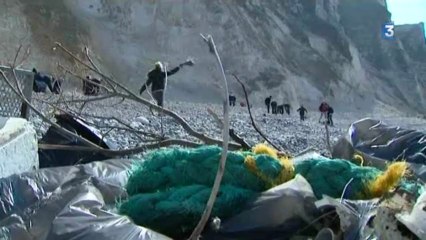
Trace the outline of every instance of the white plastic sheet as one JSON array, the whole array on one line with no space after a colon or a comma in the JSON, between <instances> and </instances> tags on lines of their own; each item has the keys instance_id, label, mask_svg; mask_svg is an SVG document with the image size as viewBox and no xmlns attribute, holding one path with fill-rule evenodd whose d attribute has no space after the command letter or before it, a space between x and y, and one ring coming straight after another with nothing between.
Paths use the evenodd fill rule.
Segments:
<instances>
[{"instance_id":1,"label":"white plastic sheet","mask_svg":"<svg viewBox=\"0 0 426 240\"><path fill-rule=\"evenodd\" d=\"M34 172L11 176L7 178L0 179L0 239L41 240L56 240L67 239L92 240L96 239L111 240L121 239L136 240L170 239L151 230L135 225L126 217L114 213L116 201L121 196L125 196L124 186L127 181L127 171L131 164L131 160L110 160L102 162L95 162L83 165L42 169Z\"/></svg>"}]
</instances>

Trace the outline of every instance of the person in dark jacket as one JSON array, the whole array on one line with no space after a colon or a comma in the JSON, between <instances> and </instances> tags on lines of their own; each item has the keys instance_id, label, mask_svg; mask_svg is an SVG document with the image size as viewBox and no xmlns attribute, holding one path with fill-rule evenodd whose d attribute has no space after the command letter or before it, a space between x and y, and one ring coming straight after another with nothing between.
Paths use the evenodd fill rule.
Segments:
<instances>
[{"instance_id":1,"label":"person in dark jacket","mask_svg":"<svg viewBox=\"0 0 426 240\"><path fill-rule=\"evenodd\" d=\"M148 78L144 85L141 88L139 93L141 94L146 90L147 86L151 85L151 91L152 95L156 101L158 106L164 107L163 106L164 90L166 86L166 75L171 76L179 71L182 66L186 64L186 63L181 64L178 66L174 68L169 71L165 71L162 63L160 62L156 62L155 64L155 68L148 73L147 76Z\"/></svg>"},{"instance_id":2,"label":"person in dark jacket","mask_svg":"<svg viewBox=\"0 0 426 240\"><path fill-rule=\"evenodd\" d=\"M334 111L334 109L330 106L329 106L327 114L327 124L331 126L334 126L334 123L332 118Z\"/></svg>"},{"instance_id":3,"label":"person in dark jacket","mask_svg":"<svg viewBox=\"0 0 426 240\"><path fill-rule=\"evenodd\" d=\"M278 105L277 109L278 113L278 114L282 114L283 116L284 112L284 105Z\"/></svg>"},{"instance_id":4,"label":"person in dark jacket","mask_svg":"<svg viewBox=\"0 0 426 240\"><path fill-rule=\"evenodd\" d=\"M270 96L265 99L265 104L267 107L267 113L270 113L270 107L272 99L272 96Z\"/></svg>"},{"instance_id":5,"label":"person in dark jacket","mask_svg":"<svg viewBox=\"0 0 426 240\"><path fill-rule=\"evenodd\" d=\"M306 119L305 116L306 112L307 114L307 109L303 107L305 106L301 105L299 109L296 110L298 111L300 116L300 120L303 121Z\"/></svg>"},{"instance_id":6,"label":"person in dark jacket","mask_svg":"<svg viewBox=\"0 0 426 240\"><path fill-rule=\"evenodd\" d=\"M289 115L290 115L290 111L291 107L290 104L284 104L284 108L286 113Z\"/></svg>"},{"instance_id":7,"label":"person in dark jacket","mask_svg":"<svg viewBox=\"0 0 426 240\"><path fill-rule=\"evenodd\" d=\"M325 101L321 103L319 107L320 114L319 123L321 123L321 120L324 116L324 119L328 120L327 119L327 114L329 106L328 103L326 103Z\"/></svg>"},{"instance_id":8,"label":"person in dark jacket","mask_svg":"<svg viewBox=\"0 0 426 240\"><path fill-rule=\"evenodd\" d=\"M32 71L34 74L33 91L38 93L41 92L45 93L47 88L49 88L50 91L53 92L52 78L46 75L43 75L35 69L34 67Z\"/></svg>"},{"instance_id":9,"label":"person in dark jacket","mask_svg":"<svg viewBox=\"0 0 426 240\"><path fill-rule=\"evenodd\" d=\"M271 104L272 114L277 114L277 102L276 101L272 101Z\"/></svg>"},{"instance_id":10,"label":"person in dark jacket","mask_svg":"<svg viewBox=\"0 0 426 240\"><path fill-rule=\"evenodd\" d=\"M236 97L233 95L229 95L229 102L230 106L235 106L236 104Z\"/></svg>"}]
</instances>

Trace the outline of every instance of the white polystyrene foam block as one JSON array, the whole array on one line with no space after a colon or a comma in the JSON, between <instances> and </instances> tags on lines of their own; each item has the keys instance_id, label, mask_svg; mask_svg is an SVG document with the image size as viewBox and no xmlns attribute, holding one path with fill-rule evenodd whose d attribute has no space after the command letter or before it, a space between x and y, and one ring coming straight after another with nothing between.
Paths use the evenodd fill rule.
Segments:
<instances>
[{"instance_id":1,"label":"white polystyrene foam block","mask_svg":"<svg viewBox=\"0 0 426 240\"><path fill-rule=\"evenodd\" d=\"M0 177L6 177L13 174L17 174L36 169L39 167L37 141L36 132L30 123L24 119L18 118L8 118L0 117Z\"/></svg>"},{"instance_id":2,"label":"white polystyrene foam block","mask_svg":"<svg viewBox=\"0 0 426 240\"><path fill-rule=\"evenodd\" d=\"M396 215L397 219L401 222L415 234L421 239L426 239L426 192L424 192L417 200L417 201L412 210L410 213L405 212L405 213L398 214Z\"/></svg>"}]
</instances>

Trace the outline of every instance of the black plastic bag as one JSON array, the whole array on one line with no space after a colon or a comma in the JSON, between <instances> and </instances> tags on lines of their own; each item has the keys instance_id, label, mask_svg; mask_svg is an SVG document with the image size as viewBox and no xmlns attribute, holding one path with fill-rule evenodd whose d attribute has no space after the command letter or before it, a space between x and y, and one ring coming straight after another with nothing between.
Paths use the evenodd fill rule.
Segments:
<instances>
[{"instance_id":1,"label":"black plastic bag","mask_svg":"<svg viewBox=\"0 0 426 240\"><path fill-rule=\"evenodd\" d=\"M63 166L68 166L80 163L88 163L90 162L108 159L109 157L101 153L96 153L85 151L54 150L40 149L39 152L39 156L40 168ZM67 114L60 114L55 116L58 125L80 136L105 149L113 149L114 147L112 144L103 139L101 135L97 133L97 130L89 126L81 119L76 118ZM72 146L89 146L74 137L70 137L61 133L56 128L51 126L39 142L42 144L52 144Z\"/></svg>"},{"instance_id":2,"label":"black plastic bag","mask_svg":"<svg viewBox=\"0 0 426 240\"><path fill-rule=\"evenodd\" d=\"M403 160L409 163L411 169L416 175L424 181L426 180L426 134L422 132L414 130L404 129L397 126L389 126L380 121L366 118L358 121L351 124L347 134L334 146L332 154L334 158L352 159L355 153L362 155L365 160L367 165L371 165L378 168L383 169L389 161L398 161Z\"/></svg>"}]
</instances>

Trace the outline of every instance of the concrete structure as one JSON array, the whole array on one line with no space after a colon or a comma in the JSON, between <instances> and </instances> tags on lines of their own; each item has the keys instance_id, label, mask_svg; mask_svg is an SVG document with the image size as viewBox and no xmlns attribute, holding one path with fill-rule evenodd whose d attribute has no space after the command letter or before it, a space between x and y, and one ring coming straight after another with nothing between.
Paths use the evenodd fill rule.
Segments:
<instances>
[{"instance_id":1,"label":"concrete structure","mask_svg":"<svg viewBox=\"0 0 426 240\"><path fill-rule=\"evenodd\" d=\"M0 177L6 177L11 175L33 170L39 167L37 142L36 133L34 129L26 119L16 118L6 118L0 117Z\"/></svg>"}]
</instances>

